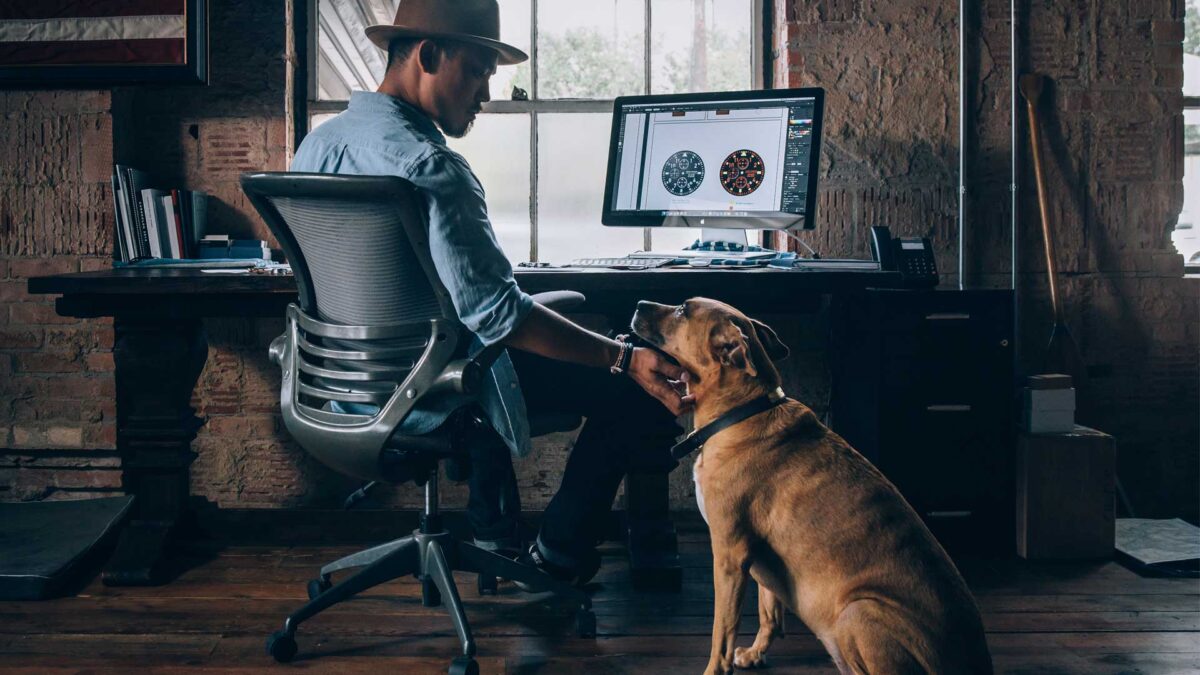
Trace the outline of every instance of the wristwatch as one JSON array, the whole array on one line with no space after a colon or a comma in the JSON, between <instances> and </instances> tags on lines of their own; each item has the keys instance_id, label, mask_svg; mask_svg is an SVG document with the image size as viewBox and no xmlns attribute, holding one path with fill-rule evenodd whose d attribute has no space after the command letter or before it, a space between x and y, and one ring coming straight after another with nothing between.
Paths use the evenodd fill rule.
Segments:
<instances>
[{"instance_id":1,"label":"wristwatch","mask_svg":"<svg viewBox=\"0 0 1200 675\"><path fill-rule=\"evenodd\" d=\"M622 334L615 337L620 344L620 349L616 361L610 368L610 372L615 375L627 372L630 365L634 347L631 342L629 334Z\"/></svg>"}]
</instances>

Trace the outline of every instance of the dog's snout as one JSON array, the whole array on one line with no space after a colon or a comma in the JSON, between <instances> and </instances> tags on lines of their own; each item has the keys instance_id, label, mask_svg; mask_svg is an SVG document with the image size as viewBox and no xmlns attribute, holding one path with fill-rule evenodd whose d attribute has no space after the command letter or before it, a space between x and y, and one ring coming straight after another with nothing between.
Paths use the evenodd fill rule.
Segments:
<instances>
[{"instance_id":1,"label":"dog's snout","mask_svg":"<svg viewBox=\"0 0 1200 675\"><path fill-rule=\"evenodd\" d=\"M642 313L651 313L655 311L664 309L667 306L657 303L643 300L638 302L637 307L637 312Z\"/></svg>"}]
</instances>

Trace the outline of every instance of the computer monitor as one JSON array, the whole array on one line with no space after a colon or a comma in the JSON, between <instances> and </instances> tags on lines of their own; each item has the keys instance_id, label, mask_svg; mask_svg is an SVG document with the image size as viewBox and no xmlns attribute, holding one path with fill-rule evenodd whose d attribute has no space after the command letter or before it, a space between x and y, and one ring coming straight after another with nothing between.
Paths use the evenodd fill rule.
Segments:
<instances>
[{"instance_id":1,"label":"computer monitor","mask_svg":"<svg viewBox=\"0 0 1200 675\"><path fill-rule=\"evenodd\" d=\"M814 228L824 94L821 88L620 97L615 100L602 221L607 226L767 229Z\"/></svg>"}]
</instances>

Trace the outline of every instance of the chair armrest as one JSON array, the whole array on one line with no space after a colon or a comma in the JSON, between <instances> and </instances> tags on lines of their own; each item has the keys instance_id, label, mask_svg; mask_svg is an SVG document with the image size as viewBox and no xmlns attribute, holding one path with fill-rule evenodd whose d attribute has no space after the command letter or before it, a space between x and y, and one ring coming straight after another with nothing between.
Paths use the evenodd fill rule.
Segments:
<instances>
[{"instance_id":1,"label":"chair armrest","mask_svg":"<svg viewBox=\"0 0 1200 675\"><path fill-rule=\"evenodd\" d=\"M269 358L271 362L277 365L282 366L288 344L288 334L285 333L272 340L269 347Z\"/></svg>"},{"instance_id":2,"label":"chair armrest","mask_svg":"<svg viewBox=\"0 0 1200 675\"><path fill-rule=\"evenodd\" d=\"M586 297L581 293L574 291L561 291L549 291L535 294L531 296L534 301L548 308L557 312L562 312L570 310L581 305L586 301Z\"/></svg>"}]
</instances>

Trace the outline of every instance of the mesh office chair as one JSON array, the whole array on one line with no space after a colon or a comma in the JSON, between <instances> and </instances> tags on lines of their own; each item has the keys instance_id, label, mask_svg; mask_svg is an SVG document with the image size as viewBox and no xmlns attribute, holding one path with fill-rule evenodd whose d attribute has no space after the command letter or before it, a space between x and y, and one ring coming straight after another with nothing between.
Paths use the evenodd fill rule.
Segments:
<instances>
[{"instance_id":1,"label":"mesh office chair","mask_svg":"<svg viewBox=\"0 0 1200 675\"><path fill-rule=\"evenodd\" d=\"M481 592L493 587L497 575L567 597L577 605L576 628L583 637L595 634L595 620L588 595L535 569L450 537L438 516L438 468L440 459L464 459L478 422L467 405L455 411L449 422L431 434L416 436L395 433L398 426L418 402L450 394L472 396L501 347L489 347L471 359L465 353L470 335L460 322L431 261L420 195L411 183L399 178L289 173L243 174L241 185L282 246L292 267L299 293L298 303L288 306L286 332L271 344L271 357L282 369L281 408L286 428L304 449L335 470L366 480L413 481L425 487L425 508L414 534L351 555L326 565L309 585L309 602L292 614L267 641L268 653L281 663L292 659L297 650L294 634L299 624L325 609L374 586L411 573L421 581L424 605L446 604L464 651L451 665L450 674L476 673L475 647L451 571L458 570L479 573ZM584 300L579 293L559 292L534 296L541 303L563 310ZM530 420L535 433L573 429L580 419ZM378 406L373 414L334 413L330 402ZM362 568L335 585L329 580L334 571Z\"/></svg>"}]
</instances>

